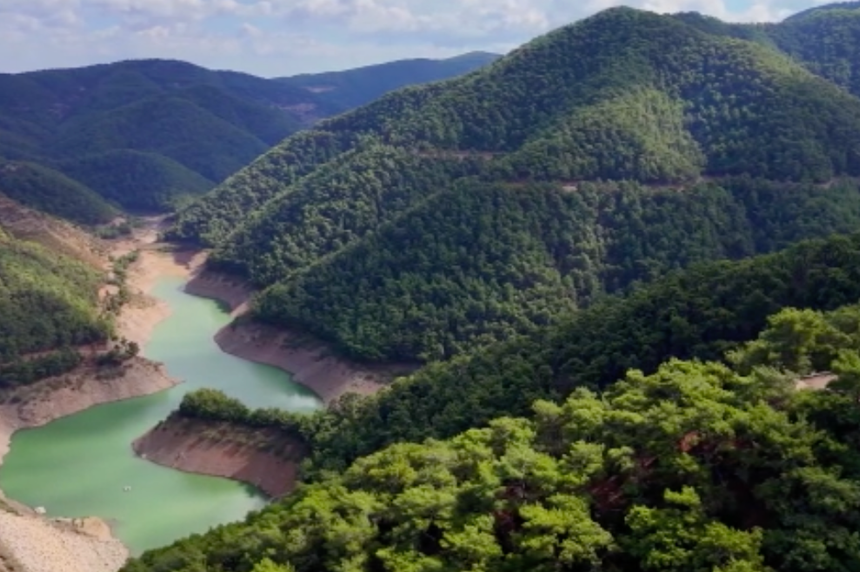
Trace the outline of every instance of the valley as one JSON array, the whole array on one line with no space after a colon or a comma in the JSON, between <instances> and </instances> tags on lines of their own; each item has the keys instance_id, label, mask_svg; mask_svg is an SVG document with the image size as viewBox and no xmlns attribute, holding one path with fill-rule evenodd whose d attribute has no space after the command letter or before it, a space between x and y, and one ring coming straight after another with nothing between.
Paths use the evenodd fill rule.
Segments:
<instances>
[{"instance_id":1,"label":"valley","mask_svg":"<svg viewBox=\"0 0 860 572\"><path fill-rule=\"evenodd\" d=\"M334 72L268 79L171 60L133 60L81 68L0 75L0 559L0 572L398 572L405 571L810 572L860 568L860 90L860 2L818 6L770 23L738 24L694 13L665 14L614 6L544 33L501 56L479 51L437 60L410 59Z\"/></svg>"}]
</instances>

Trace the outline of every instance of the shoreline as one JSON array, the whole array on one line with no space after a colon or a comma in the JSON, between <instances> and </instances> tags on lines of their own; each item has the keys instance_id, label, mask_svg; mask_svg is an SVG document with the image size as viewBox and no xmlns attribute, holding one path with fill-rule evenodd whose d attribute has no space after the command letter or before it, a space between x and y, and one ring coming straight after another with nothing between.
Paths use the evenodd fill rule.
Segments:
<instances>
[{"instance_id":1,"label":"shoreline","mask_svg":"<svg viewBox=\"0 0 860 572\"><path fill-rule=\"evenodd\" d=\"M201 267L186 284L185 291L189 294L215 300L226 305L230 308L234 322L223 327L213 337L222 351L243 359L279 368L289 374L293 380L314 392L328 408L343 395L351 393L367 396L375 394L384 389L397 377L411 373L418 368L411 364L366 365L358 363L335 354L328 344L305 334L255 322L236 320L247 315L253 292L246 284L229 276L207 270Z\"/></svg>"},{"instance_id":2,"label":"shoreline","mask_svg":"<svg viewBox=\"0 0 860 572\"><path fill-rule=\"evenodd\" d=\"M124 565L129 555L127 547L113 535L108 524L99 517L73 518L44 517L32 508L8 498L0 491L0 572L10 569L16 572L114 572ZM38 427L65 416L72 415L98 405L151 394L173 387L181 382L169 376L163 364L144 358L143 353L117 368L105 380L104 371L87 362L68 373L2 393L0 405L0 466L10 447L13 434L18 430ZM130 268L128 284L133 295L117 319L117 333L143 348L149 340L156 325L171 314L167 304L148 295L159 278L171 275L189 277L202 258L197 252L182 260L181 253L166 253L154 250L160 219L151 219L150 225L129 238L110 243L110 254L117 257L133 250L140 250L141 256ZM101 260L106 271L110 266L104 256Z\"/></svg>"}]
</instances>

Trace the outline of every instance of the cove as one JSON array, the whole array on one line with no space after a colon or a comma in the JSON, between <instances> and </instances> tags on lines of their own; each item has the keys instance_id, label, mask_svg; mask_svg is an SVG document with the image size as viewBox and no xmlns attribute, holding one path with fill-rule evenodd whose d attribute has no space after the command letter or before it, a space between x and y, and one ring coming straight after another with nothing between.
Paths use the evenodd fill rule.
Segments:
<instances>
[{"instance_id":1,"label":"cove","mask_svg":"<svg viewBox=\"0 0 860 572\"><path fill-rule=\"evenodd\" d=\"M311 391L291 381L289 374L273 367L257 364L222 352L213 340L214 332L231 321L228 313L215 301L191 296L183 291L184 280L162 277L151 294L169 303L173 313L158 325L144 351L146 357L164 363L170 375L183 380L182 384L158 394L101 405L36 428L16 432L12 439L11 448L0 467L0 486L8 496L32 506L44 506L51 517L99 516L111 524L115 535L134 553L167 544L190 533L204 532L213 525L242 519L247 512L263 507L265 499L250 487L225 479L184 473L152 464L133 455L130 444L175 409L186 392L203 387L217 388L253 407L276 406L292 411L309 412L322 407L321 401ZM127 484L133 488L129 493L122 490Z\"/></svg>"}]
</instances>

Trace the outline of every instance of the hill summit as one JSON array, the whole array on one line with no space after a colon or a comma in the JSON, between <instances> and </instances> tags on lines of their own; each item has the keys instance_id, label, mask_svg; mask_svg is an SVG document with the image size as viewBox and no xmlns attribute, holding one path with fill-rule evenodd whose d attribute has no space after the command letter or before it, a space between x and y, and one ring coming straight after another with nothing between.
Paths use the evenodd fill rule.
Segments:
<instances>
[{"instance_id":1,"label":"hill summit","mask_svg":"<svg viewBox=\"0 0 860 572\"><path fill-rule=\"evenodd\" d=\"M403 89L291 137L178 214L169 237L215 246L211 266L243 275L265 291L258 301L257 316L277 323L311 330L356 357L368 359L428 359L452 355L473 344L507 337L589 303L593 298L700 260L751 255L803 238L850 228L860 170L860 99L777 46L780 27L737 28L692 15L661 15L629 8L613 8L535 39L481 70L455 79ZM807 46L824 40L813 35Z\"/></svg>"}]
</instances>

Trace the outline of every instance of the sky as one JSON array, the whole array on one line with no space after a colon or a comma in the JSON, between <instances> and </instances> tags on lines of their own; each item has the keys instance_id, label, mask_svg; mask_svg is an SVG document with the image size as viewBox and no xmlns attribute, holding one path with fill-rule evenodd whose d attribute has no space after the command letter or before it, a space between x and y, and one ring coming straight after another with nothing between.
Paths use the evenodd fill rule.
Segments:
<instances>
[{"instance_id":1,"label":"sky","mask_svg":"<svg viewBox=\"0 0 860 572\"><path fill-rule=\"evenodd\" d=\"M140 58L180 59L215 69L232 69L267 77L341 69L411 57L443 58L474 50L504 53L538 35L622 2L615 0L0 0L0 73L63 67L70 67ZM698 11L732 21L775 21L800 10L827 2L820 0L626 0L625 5L659 12Z\"/></svg>"}]
</instances>

